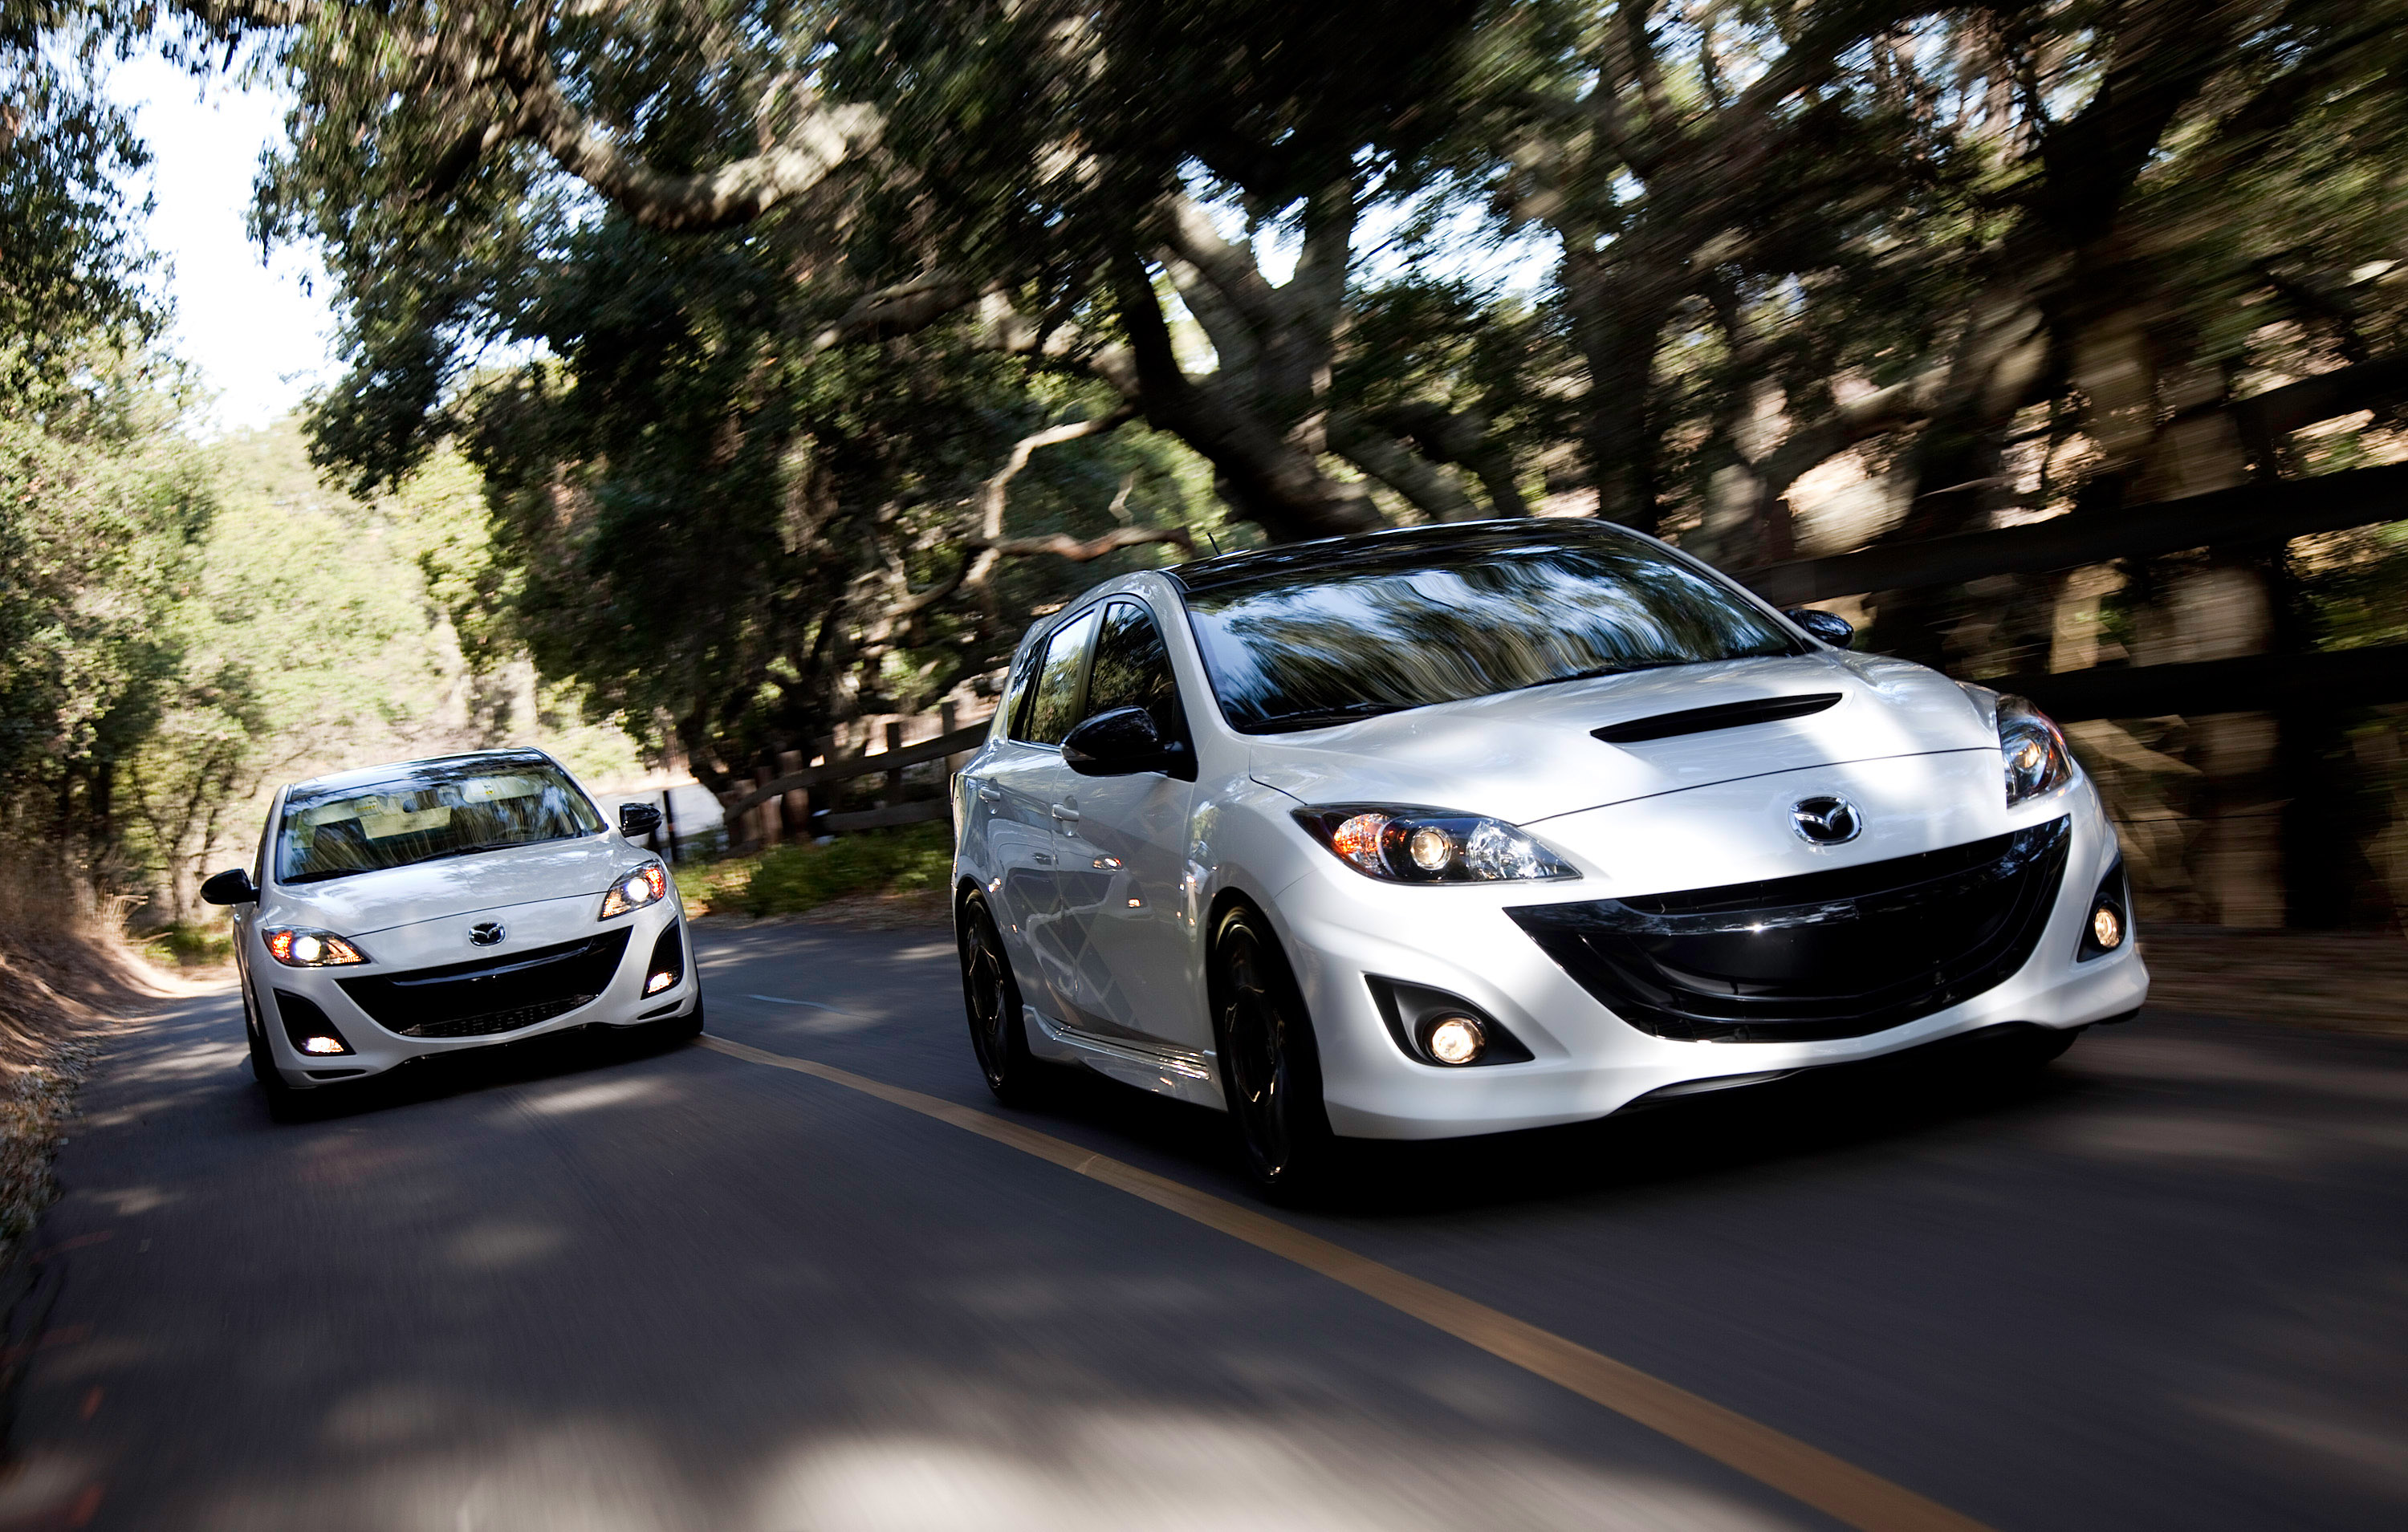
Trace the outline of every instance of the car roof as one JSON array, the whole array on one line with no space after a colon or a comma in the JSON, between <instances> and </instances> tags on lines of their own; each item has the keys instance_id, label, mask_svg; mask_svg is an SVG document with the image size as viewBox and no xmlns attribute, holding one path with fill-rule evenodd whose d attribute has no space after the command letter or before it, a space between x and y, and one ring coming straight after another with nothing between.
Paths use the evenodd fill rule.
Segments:
<instances>
[{"instance_id":1,"label":"car roof","mask_svg":"<svg viewBox=\"0 0 2408 1532\"><path fill-rule=\"evenodd\" d=\"M557 763L546 752L530 748L521 747L456 753L387 763L319 776L291 784L287 794L308 791L338 790L346 787L369 785L418 768L468 763L557 766Z\"/></svg>"},{"instance_id":2,"label":"car roof","mask_svg":"<svg viewBox=\"0 0 2408 1532\"><path fill-rule=\"evenodd\" d=\"M1608 537L1639 540L1627 528L1585 518L1535 518L1526 517L1390 529L1232 553L1187 563L1160 572L1186 594L1202 594L1313 573L1373 572L1434 553L1512 552Z\"/></svg>"}]
</instances>

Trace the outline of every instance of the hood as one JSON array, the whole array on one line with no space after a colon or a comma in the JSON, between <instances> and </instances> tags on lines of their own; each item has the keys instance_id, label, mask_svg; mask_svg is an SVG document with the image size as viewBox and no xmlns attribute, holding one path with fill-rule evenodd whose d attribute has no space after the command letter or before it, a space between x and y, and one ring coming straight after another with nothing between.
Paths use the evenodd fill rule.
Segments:
<instances>
[{"instance_id":1,"label":"hood","mask_svg":"<svg viewBox=\"0 0 2408 1532\"><path fill-rule=\"evenodd\" d=\"M1362 801L1422 805L1495 816L1518 823L1669 792L1799 767L1948 751L1997 748L1995 726L1957 683L1924 666L1885 657L1821 652L1680 666L1550 685L1418 709L1334 727L1254 740L1252 776L1307 803ZM1697 709L1834 693L1840 701L1812 714L1617 744L1603 743L1591 731Z\"/></svg>"},{"instance_id":2,"label":"hood","mask_svg":"<svg viewBox=\"0 0 2408 1532\"><path fill-rule=\"evenodd\" d=\"M590 897L597 901L619 870L638 865L647 855L608 833L452 858L276 890L275 900L279 919L308 921L348 936L365 936L420 922L565 897Z\"/></svg>"}]
</instances>

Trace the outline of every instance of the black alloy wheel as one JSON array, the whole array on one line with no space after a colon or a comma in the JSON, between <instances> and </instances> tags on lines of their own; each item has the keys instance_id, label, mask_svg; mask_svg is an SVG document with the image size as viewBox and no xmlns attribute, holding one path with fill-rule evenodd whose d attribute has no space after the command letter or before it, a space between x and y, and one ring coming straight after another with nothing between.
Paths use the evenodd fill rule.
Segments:
<instances>
[{"instance_id":1,"label":"black alloy wheel","mask_svg":"<svg viewBox=\"0 0 2408 1532\"><path fill-rule=\"evenodd\" d=\"M1006 1105L1027 1105L1041 1093L1040 1064L1028 1051L1020 995L1001 937L984 900L973 895L958 906L956 922L966 1012L974 1052L990 1091Z\"/></svg>"},{"instance_id":2,"label":"black alloy wheel","mask_svg":"<svg viewBox=\"0 0 2408 1532\"><path fill-rule=\"evenodd\" d=\"M1227 910L1215 925L1211 971L1211 1003L1227 1102L1246 1168L1260 1188L1275 1196L1296 1193L1326 1179L1335 1149L1323 1103L1315 1043L1300 993L1275 938L1256 911L1240 905Z\"/></svg>"}]
</instances>

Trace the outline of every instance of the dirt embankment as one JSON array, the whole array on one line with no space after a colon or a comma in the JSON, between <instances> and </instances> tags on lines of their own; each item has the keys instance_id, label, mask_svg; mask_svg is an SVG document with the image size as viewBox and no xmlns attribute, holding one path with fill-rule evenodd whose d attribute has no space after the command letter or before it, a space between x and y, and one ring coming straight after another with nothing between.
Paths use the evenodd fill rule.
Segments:
<instances>
[{"instance_id":1,"label":"dirt embankment","mask_svg":"<svg viewBox=\"0 0 2408 1532\"><path fill-rule=\"evenodd\" d=\"M70 881L0 854L0 1267L7 1265L50 1196L50 1162L80 1081L98 1051L104 1029L171 991L175 983L140 957L124 938L111 913Z\"/></svg>"}]
</instances>

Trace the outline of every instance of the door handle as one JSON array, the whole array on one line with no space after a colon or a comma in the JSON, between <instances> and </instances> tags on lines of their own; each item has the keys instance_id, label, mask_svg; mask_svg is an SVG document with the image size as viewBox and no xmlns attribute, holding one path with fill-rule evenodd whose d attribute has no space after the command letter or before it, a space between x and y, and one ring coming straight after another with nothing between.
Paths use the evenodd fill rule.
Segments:
<instances>
[{"instance_id":1,"label":"door handle","mask_svg":"<svg viewBox=\"0 0 2408 1532\"><path fill-rule=\"evenodd\" d=\"M1035 864L1044 866L1053 866L1056 862L1054 854L1050 852L1034 852L1031 859Z\"/></svg>"},{"instance_id":2,"label":"door handle","mask_svg":"<svg viewBox=\"0 0 2408 1532\"><path fill-rule=\"evenodd\" d=\"M1051 809L1052 816L1058 821L1076 823L1082 818L1079 809L1055 803Z\"/></svg>"}]
</instances>

